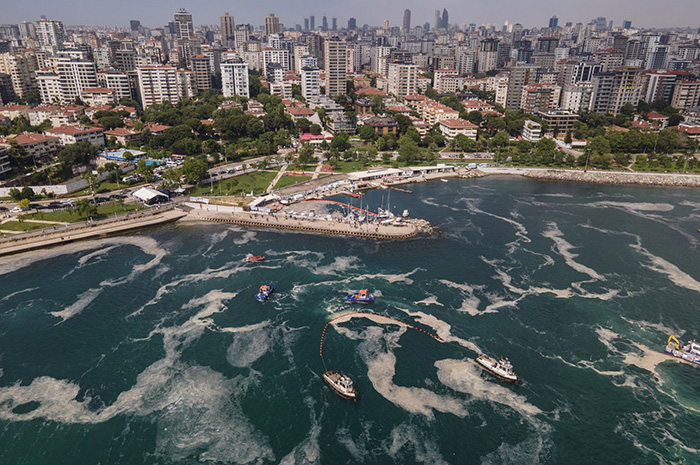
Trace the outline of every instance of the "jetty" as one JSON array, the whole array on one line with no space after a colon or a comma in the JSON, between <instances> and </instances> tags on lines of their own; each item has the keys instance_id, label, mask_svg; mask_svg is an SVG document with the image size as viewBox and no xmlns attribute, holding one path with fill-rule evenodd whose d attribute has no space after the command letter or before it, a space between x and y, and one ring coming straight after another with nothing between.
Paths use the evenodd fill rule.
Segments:
<instances>
[{"instance_id":1,"label":"jetty","mask_svg":"<svg viewBox=\"0 0 700 465\"><path fill-rule=\"evenodd\" d=\"M188 211L182 221L197 221L233 224L252 228L271 229L326 235L344 236L378 240L404 240L412 238L424 233L433 233L433 229L426 220L406 219L397 224L365 223L344 222L322 218L308 218L290 217L280 213L246 212L226 211L203 208L195 208Z\"/></svg>"}]
</instances>

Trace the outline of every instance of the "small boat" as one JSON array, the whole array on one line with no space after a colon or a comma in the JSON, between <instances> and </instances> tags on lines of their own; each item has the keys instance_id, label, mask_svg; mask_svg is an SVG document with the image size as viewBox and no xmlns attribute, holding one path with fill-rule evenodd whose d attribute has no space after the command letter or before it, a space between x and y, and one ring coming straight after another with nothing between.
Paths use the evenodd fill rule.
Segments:
<instances>
[{"instance_id":1,"label":"small boat","mask_svg":"<svg viewBox=\"0 0 700 465\"><path fill-rule=\"evenodd\" d=\"M504 381L516 384L520 382L519 376L514 373L511 364L507 358L498 360L498 361L486 355L481 355L475 359L476 363L488 372L493 375Z\"/></svg>"},{"instance_id":2,"label":"small boat","mask_svg":"<svg viewBox=\"0 0 700 465\"><path fill-rule=\"evenodd\" d=\"M442 182L448 182L448 180L446 179L441 179Z\"/></svg>"},{"instance_id":3,"label":"small boat","mask_svg":"<svg viewBox=\"0 0 700 465\"><path fill-rule=\"evenodd\" d=\"M686 344L682 344L673 334L668 339L665 351L668 354L691 363L700 365L700 343L690 340Z\"/></svg>"},{"instance_id":4,"label":"small boat","mask_svg":"<svg viewBox=\"0 0 700 465\"><path fill-rule=\"evenodd\" d=\"M249 262L256 262L261 261L265 259L265 256L261 255L256 255L254 256L249 256L247 260Z\"/></svg>"},{"instance_id":5,"label":"small boat","mask_svg":"<svg viewBox=\"0 0 700 465\"><path fill-rule=\"evenodd\" d=\"M255 297L257 300L262 301L266 300L273 291L274 291L275 287L273 284L265 284L260 286L259 292Z\"/></svg>"},{"instance_id":6,"label":"small boat","mask_svg":"<svg viewBox=\"0 0 700 465\"><path fill-rule=\"evenodd\" d=\"M363 289L357 294L351 294L347 295L345 301L349 303L366 303L373 302L375 299L374 295L370 293L365 289Z\"/></svg>"},{"instance_id":7,"label":"small boat","mask_svg":"<svg viewBox=\"0 0 700 465\"><path fill-rule=\"evenodd\" d=\"M334 370L326 372L322 375L323 379L335 393L344 398L357 402L358 394L351 379L347 376L337 371Z\"/></svg>"}]
</instances>

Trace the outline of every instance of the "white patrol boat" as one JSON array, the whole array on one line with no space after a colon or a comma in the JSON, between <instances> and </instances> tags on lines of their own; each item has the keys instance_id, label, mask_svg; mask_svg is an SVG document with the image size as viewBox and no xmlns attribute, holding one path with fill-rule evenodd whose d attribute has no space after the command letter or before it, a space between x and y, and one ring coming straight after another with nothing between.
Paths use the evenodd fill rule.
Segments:
<instances>
[{"instance_id":1,"label":"white patrol boat","mask_svg":"<svg viewBox=\"0 0 700 465\"><path fill-rule=\"evenodd\" d=\"M475 359L476 363L488 372L504 381L516 384L520 382L519 376L514 373L511 364L507 358L498 360L498 361L486 355L481 355Z\"/></svg>"},{"instance_id":2,"label":"white patrol boat","mask_svg":"<svg viewBox=\"0 0 700 465\"><path fill-rule=\"evenodd\" d=\"M347 376L337 371L334 370L326 372L322 375L323 379L331 388L338 395L346 399L357 401L358 397L358 394L351 379Z\"/></svg>"}]
</instances>

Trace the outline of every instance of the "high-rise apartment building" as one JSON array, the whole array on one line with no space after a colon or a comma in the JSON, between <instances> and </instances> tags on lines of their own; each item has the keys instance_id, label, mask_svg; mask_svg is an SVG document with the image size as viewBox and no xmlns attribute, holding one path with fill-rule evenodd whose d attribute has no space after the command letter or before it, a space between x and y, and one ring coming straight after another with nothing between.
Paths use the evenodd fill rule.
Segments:
<instances>
[{"instance_id":1,"label":"high-rise apartment building","mask_svg":"<svg viewBox=\"0 0 700 465\"><path fill-rule=\"evenodd\" d=\"M236 50L240 53L244 52L245 45L249 40L249 31L248 27L244 26L239 26L235 29L234 36L234 46Z\"/></svg>"},{"instance_id":2,"label":"high-rise apartment building","mask_svg":"<svg viewBox=\"0 0 700 465\"><path fill-rule=\"evenodd\" d=\"M180 99L180 92L177 73L177 69L173 66L157 65L139 67L137 70L139 89L139 95L143 109L151 105L168 101L176 105Z\"/></svg>"},{"instance_id":3,"label":"high-rise apartment building","mask_svg":"<svg viewBox=\"0 0 700 465\"><path fill-rule=\"evenodd\" d=\"M321 85L320 76L320 70L315 67L303 67L301 70L301 78L302 96L307 100L319 98L321 94L320 89Z\"/></svg>"},{"instance_id":4,"label":"high-rise apartment building","mask_svg":"<svg viewBox=\"0 0 700 465\"><path fill-rule=\"evenodd\" d=\"M63 50L64 48L65 34L63 24L61 21L46 19L42 19L36 22L36 32L42 49L52 51Z\"/></svg>"},{"instance_id":5,"label":"high-rise apartment building","mask_svg":"<svg viewBox=\"0 0 700 465\"><path fill-rule=\"evenodd\" d=\"M493 70L497 68L498 48L499 41L496 39L485 39L481 41L481 45L478 56L478 73L484 73Z\"/></svg>"},{"instance_id":6,"label":"high-rise apartment building","mask_svg":"<svg viewBox=\"0 0 700 465\"><path fill-rule=\"evenodd\" d=\"M80 97L83 90L87 88L93 88L98 86L97 75L95 66L92 61L75 59L65 56L63 57L56 57L52 59L52 69L37 72L36 75L41 97L42 103L54 103L67 104Z\"/></svg>"},{"instance_id":7,"label":"high-rise apartment building","mask_svg":"<svg viewBox=\"0 0 700 465\"><path fill-rule=\"evenodd\" d=\"M228 60L221 63L222 92L224 97L229 98L238 95L244 97L249 97L249 89L248 64L240 58Z\"/></svg>"},{"instance_id":8,"label":"high-rise apartment building","mask_svg":"<svg viewBox=\"0 0 700 465\"><path fill-rule=\"evenodd\" d=\"M389 66L387 85L388 83L387 91L397 97L402 97L416 93L418 73L418 66L414 64L392 63Z\"/></svg>"},{"instance_id":9,"label":"high-rise apartment building","mask_svg":"<svg viewBox=\"0 0 700 465\"><path fill-rule=\"evenodd\" d=\"M19 54L15 55L8 53L0 54L0 74L5 74L9 76L15 96L19 98L24 98L27 94L34 86L34 82L33 73L35 68L28 57Z\"/></svg>"},{"instance_id":10,"label":"high-rise apartment building","mask_svg":"<svg viewBox=\"0 0 700 465\"><path fill-rule=\"evenodd\" d=\"M184 9L180 9L179 11L174 14L174 18L175 34L176 38L182 40L189 40L190 38L194 38L194 30L193 26L192 15Z\"/></svg>"},{"instance_id":11,"label":"high-rise apartment building","mask_svg":"<svg viewBox=\"0 0 700 465\"><path fill-rule=\"evenodd\" d=\"M335 37L325 41L324 46L324 62L325 66L326 96L333 97L346 94L346 42Z\"/></svg>"},{"instance_id":12,"label":"high-rise apartment building","mask_svg":"<svg viewBox=\"0 0 700 465\"><path fill-rule=\"evenodd\" d=\"M132 98L132 87L128 74L113 70L106 70L98 73L97 75L98 81L98 86L114 90L117 100L124 98Z\"/></svg>"},{"instance_id":13,"label":"high-rise apartment building","mask_svg":"<svg viewBox=\"0 0 700 465\"><path fill-rule=\"evenodd\" d=\"M212 88L212 81L213 71L212 71L209 57L202 55L196 55L191 58L191 66L193 73L193 77L194 81L193 84L196 91L199 92Z\"/></svg>"},{"instance_id":14,"label":"high-rise apartment building","mask_svg":"<svg viewBox=\"0 0 700 465\"><path fill-rule=\"evenodd\" d=\"M636 106L639 102L642 89L642 70L635 67L620 67L614 71L606 73L599 73L593 77L593 91L589 108L590 111L598 113L607 113L618 114L623 106L628 103Z\"/></svg>"},{"instance_id":15,"label":"high-rise apartment building","mask_svg":"<svg viewBox=\"0 0 700 465\"><path fill-rule=\"evenodd\" d=\"M511 68L508 85L508 89L506 99L506 109L511 110L518 110L520 106L522 97L522 91L524 87L532 83L535 83L537 79L537 74L539 67L535 65L523 65Z\"/></svg>"},{"instance_id":16,"label":"high-rise apartment building","mask_svg":"<svg viewBox=\"0 0 700 465\"><path fill-rule=\"evenodd\" d=\"M221 42L223 46L229 47L233 47L235 42L235 24L234 17L227 12L222 16L220 17L221 25Z\"/></svg>"},{"instance_id":17,"label":"high-rise apartment building","mask_svg":"<svg viewBox=\"0 0 700 465\"><path fill-rule=\"evenodd\" d=\"M279 18L274 15L275 14L269 13L265 18L265 34L269 36L271 34L278 34L280 31L280 27Z\"/></svg>"},{"instance_id":18,"label":"high-rise apartment building","mask_svg":"<svg viewBox=\"0 0 700 465\"><path fill-rule=\"evenodd\" d=\"M689 109L700 105L700 81L692 81L684 80L676 83L671 103L674 108L685 109Z\"/></svg>"}]
</instances>

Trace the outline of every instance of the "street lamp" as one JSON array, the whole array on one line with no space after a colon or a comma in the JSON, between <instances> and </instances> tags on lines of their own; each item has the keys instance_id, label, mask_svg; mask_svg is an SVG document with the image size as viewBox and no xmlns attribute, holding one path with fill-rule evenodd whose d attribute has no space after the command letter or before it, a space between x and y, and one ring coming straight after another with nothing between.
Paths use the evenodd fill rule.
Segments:
<instances>
[{"instance_id":1,"label":"street lamp","mask_svg":"<svg viewBox=\"0 0 700 465\"><path fill-rule=\"evenodd\" d=\"M584 169L584 174L587 170L588 162L589 162L590 150L588 147L586 150L586 161Z\"/></svg>"}]
</instances>

